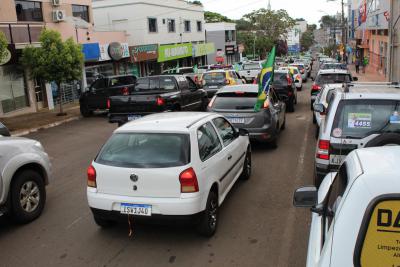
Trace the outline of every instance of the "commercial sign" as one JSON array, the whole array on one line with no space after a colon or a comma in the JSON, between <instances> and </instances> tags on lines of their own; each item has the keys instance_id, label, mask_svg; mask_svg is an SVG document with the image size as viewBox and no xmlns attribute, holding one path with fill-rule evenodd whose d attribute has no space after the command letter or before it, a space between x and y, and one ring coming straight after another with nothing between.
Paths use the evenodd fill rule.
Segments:
<instances>
[{"instance_id":1,"label":"commercial sign","mask_svg":"<svg viewBox=\"0 0 400 267\"><path fill-rule=\"evenodd\" d=\"M221 50L223 49L218 49L216 53L216 57L215 59L217 63L223 63L224 61L224 55L225 55L224 51Z\"/></svg>"},{"instance_id":2,"label":"commercial sign","mask_svg":"<svg viewBox=\"0 0 400 267\"><path fill-rule=\"evenodd\" d=\"M111 60L111 58L108 53L108 50L109 44L103 44L99 46L100 48L100 56L99 60L102 61L106 61Z\"/></svg>"},{"instance_id":3,"label":"commercial sign","mask_svg":"<svg viewBox=\"0 0 400 267\"><path fill-rule=\"evenodd\" d=\"M232 45L228 45L230 46L225 46L225 51L226 55L234 55L235 53L235 47Z\"/></svg>"},{"instance_id":4,"label":"commercial sign","mask_svg":"<svg viewBox=\"0 0 400 267\"><path fill-rule=\"evenodd\" d=\"M215 47L214 43L207 43L203 44L197 44L193 46L193 53L194 57L198 57L214 53L215 51Z\"/></svg>"},{"instance_id":5,"label":"commercial sign","mask_svg":"<svg viewBox=\"0 0 400 267\"><path fill-rule=\"evenodd\" d=\"M112 42L114 43L110 43L108 49L108 53L111 58L112 59L116 61L117 61L123 58L129 57L129 47L127 43Z\"/></svg>"},{"instance_id":6,"label":"commercial sign","mask_svg":"<svg viewBox=\"0 0 400 267\"><path fill-rule=\"evenodd\" d=\"M389 1L380 1L376 3L376 6L372 6L368 12L366 19L366 29L377 29L375 30L384 29L388 29L389 27L390 14L389 9L390 11L390 6Z\"/></svg>"},{"instance_id":7,"label":"commercial sign","mask_svg":"<svg viewBox=\"0 0 400 267\"><path fill-rule=\"evenodd\" d=\"M158 58L158 45L156 44L152 44L148 45L134 46L129 47L132 62L138 62L150 60L154 60Z\"/></svg>"},{"instance_id":8,"label":"commercial sign","mask_svg":"<svg viewBox=\"0 0 400 267\"><path fill-rule=\"evenodd\" d=\"M82 45L82 52L84 55L85 62L86 61L96 61L99 59L100 55L100 51L99 44L97 43L87 43Z\"/></svg>"},{"instance_id":9,"label":"commercial sign","mask_svg":"<svg viewBox=\"0 0 400 267\"><path fill-rule=\"evenodd\" d=\"M192 46L191 42L186 44L166 45L160 45L158 49L158 62L163 62L181 58L190 57L192 56Z\"/></svg>"}]
</instances>

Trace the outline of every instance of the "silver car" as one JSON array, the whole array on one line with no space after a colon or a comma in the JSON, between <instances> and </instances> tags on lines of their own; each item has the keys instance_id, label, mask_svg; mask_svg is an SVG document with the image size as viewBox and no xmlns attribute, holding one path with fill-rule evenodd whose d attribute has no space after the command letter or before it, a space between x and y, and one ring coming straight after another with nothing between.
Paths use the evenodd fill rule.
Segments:
<instances>
[{"instance_id":1,"label":"silver car","mask_svg":"<svg viewBox=\"0 0 400 267\"><path fill-rule=\"evenodd\" d=\"M242 128L249 131L250 139L270 143L273 147L277 147L277 141L280 131L285 128L285 115L286 107L285 103L278 98L273 89L270 90L268 97L259 112L254 112L254 107L256 103L258 94L258 85L237 85L235 86L226 86L219 90L209 103L208 110L224 115L236 128Z\"/></svg>"},{"instance_id":2,"label":"silver car","mask_svg":"<svg viewBox=\"0 0 400 267\"><path fill-rule=\"evenodd\" d=\"M39 142L25 138L15 137L7 137L0 135L0 216L10 212L17 223L27 223L39 217L43 210L45 204L46 196L45 186L49 183L51 168L49 157Z\"/></svg>"}]
</instances>

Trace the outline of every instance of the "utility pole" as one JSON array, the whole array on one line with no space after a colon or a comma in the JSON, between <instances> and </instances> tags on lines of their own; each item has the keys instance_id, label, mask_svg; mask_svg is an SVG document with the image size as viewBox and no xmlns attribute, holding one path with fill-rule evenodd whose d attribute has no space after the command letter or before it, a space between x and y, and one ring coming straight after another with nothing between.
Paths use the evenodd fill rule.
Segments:
<instances>
[{"instance_id":1,"label":"utility pole","mask_svg":"<svg viewBox=\"0 0 400 267\"><path fill-rule=\"evenodd\" d=\"M342 44L345 51L345 24L344 7L344 0L341 0L341 4L342 12L341 16L342 36ZM343 52L345 52L344 50Z\"/></svg>"}]
</instances>

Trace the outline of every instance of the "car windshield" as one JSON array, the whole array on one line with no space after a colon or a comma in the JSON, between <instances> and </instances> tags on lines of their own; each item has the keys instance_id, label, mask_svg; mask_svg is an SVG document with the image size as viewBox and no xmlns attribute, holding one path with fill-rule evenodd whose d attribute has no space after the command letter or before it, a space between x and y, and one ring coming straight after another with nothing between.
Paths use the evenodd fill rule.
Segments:
<instances>
[{"instance_id":1,"label":"car windshield","mask_svg":"<svg viewBox=\"0 0 400 267\"><path fill-rule=\"evenodd\" d=\"M188 164L190 160L190 146L189 135L185 134L161 133L117 133L110 138L101 150L95 161L100 164L122 167L133 168L161 168L183 166Z\"/></svg>"},{"instance_id":2,"label":"car windshield","mask_svg":"<svg viewBox=\"0 0 400 267\"><path fill-rule=\"evenodd\" d=\"M135 78L131 76L125 76L123 77L119 77L111 78L110 81L110 86L121 86L135 84Z\"/></svg>"},{"instance_id":3,"label":"car windshield","mask_svg":"<svg viewBox=\"0 0 400 267\"><path fill-rule=\"evenodd\" d=\"M324 64L323 64L321 69L345 69L343 70L347 69L346 65L342 64L332 63L326 63Z\"/></svg>"},{"instance_id":4,"label":"car windshield","mask_svg":"<svg viewBox=\"0 0 400 267\"><path fill-rule=\"evenodd\" d=\"M288 83L287 78L287 73L285 73L275 72L274 75L274 79L272 84L275 85L285 85L285 87Z\"/></svg>"},{"instance_id":5,"label":"car windshield","mask_svg":"<svg viewBox=\"0 0 400 267\"><path fill-rule=\"evenodd\" d=\"M254 110L254 107L256 103L258 94L257 92L237 92L235 93L231 92L233 93L222 93L217 95L213 104L212 108L216 110Z\"/></svg>"},{"instance_id":6,"label":"car windshield","mask_svg":"<svg viewBox=\"0 0 400 267\"><path fill-rule=\"evenodd\" d=\"M354 138L364 138L372 134L377 134L387 132L391 132L400 133L400 101L384 100L342 100L339 105L335 117L332 129L332 137L334 132L336 133L341 132L342 136L335 136L333 137Z\"/></svg>"},{"instance_id":7,"label":"car windshield","mask_svg":"<svg viewBox=\"0 0 400 267\"><path fill-rule=\"evenodd\" d=\"M256 63L252 64L243 64L243 70L257 70L261 69L260 64Z\"/></svg>"},{"instance_id":8,"label":"car windshield","mask_svg":"<svg viewBox=\"0 0 400 267\"><path fill-rule=\"evenodd\" d=\"M208 73L205 73L203 76L203 84L206 85L215 85L224 84L225 82L225 73L223 72L212 72Z\"/></svg>"},{"instance_id":9,"label":"car windshield","mask_svg":"<svg viewBox=\"0 0 400 267\"><path fill-rule=\"evenodd\" d=\"M316 83L319 84L327 84L338 83L351 82L351 78L349 74L331 73L327 74L321 74L317 76Z\"/></svg>"}]
</instances>

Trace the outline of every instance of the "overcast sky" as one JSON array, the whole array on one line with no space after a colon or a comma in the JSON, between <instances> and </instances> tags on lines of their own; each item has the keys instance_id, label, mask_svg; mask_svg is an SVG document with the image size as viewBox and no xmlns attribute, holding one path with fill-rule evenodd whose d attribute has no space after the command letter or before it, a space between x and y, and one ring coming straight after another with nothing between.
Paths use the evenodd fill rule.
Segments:
<instances>
[{"instance_id":1,"label":"overcast sky","mask_svg":"<svg viewBox=\"0 0 400 267\"><path fill-rule=\"evenodd\" d=\"M284 9L288 12L291 17L296 18L305 18L309 24L317 24L320 18L327 13L331 15L335 14L339 11L341 11L340 1L328 2L325 0L271 0L271 5L273 10ZM267 6L268 0L201 0L206 11L211 11L220 13L232 19L239 19L243 15L260 8L266 8Z\"/></svg>"}]
</instances>

